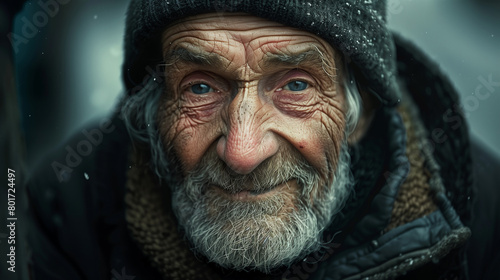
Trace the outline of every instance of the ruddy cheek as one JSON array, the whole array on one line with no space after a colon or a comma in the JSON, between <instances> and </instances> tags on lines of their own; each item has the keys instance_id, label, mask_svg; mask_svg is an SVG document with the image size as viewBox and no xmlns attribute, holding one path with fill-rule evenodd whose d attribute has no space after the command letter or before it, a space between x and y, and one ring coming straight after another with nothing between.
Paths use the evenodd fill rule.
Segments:
<instances>
[{"instance_id":1,"label":"ruddy cheek","mask_svg":"<svg viewBox=\"0 0 500 280\"><path fill-rule=\"evenodd\" d=\"M209 147L216 139L217 129L212 121L202 124L184 123L182 128L178 128L172 142L175 154L180 161L182 170L185 174L193 170L200 161L202 157L206 152Z\"/></svg>"},{"instance_id":2,"label":"ruddy cheek","mask_svg":"<svg viewBox=\"0 0 500 280\"><path fill-rule=\"evenodd\" d=\"M194 108L188 108L185 106L180 108L176 106L176 109L173 114L167 117L162 128L166 132L163 137L164 141L166 147L170 147L180 161L182 172L188 172L194 168L210 144L216 139L218 128L218 123L219 107L215 104L205 104L202 108L198 107Z\"/></svg>"}]
</instances>

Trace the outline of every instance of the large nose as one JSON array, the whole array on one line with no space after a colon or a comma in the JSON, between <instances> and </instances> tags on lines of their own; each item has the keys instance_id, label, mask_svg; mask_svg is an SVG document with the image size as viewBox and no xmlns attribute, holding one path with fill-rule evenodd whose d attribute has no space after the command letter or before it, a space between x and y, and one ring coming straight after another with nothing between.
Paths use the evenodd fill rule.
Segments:
<instances>
[{"instance_id":1,"label":"large nose","mask_svg":"<svg viewBox=\"0 0 500 280\"><path fill-rule=\"evenodd\" d=\"M247 87L241 89L229 105L227 120L228 129L227 135L222 136L217 143L217 152L220 158L235 172L241 174L247 174L254 170L261 163L275 154L278 150L278 142L276 136L271 130L266 115L266 111L258 95L256 87Z\"/></svg>"}]
</instances>

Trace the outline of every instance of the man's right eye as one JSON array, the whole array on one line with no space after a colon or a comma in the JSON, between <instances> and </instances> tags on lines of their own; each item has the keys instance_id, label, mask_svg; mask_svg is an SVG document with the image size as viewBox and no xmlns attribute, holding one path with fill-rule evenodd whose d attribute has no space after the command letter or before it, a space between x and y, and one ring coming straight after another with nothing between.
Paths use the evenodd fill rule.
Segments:
<instances>
[{"instance_id":1,"label":"man's right eye","mask_svg":"<svg viewBox=\"0 0 500 280\"><path fill-rule=\"evenodd\" d=\"M208 85L204 83L199 83L192 85L190 88L191 92L192 92L199 95L208 93L213 91L215 90Z\"/></svg>"}]
</instances>

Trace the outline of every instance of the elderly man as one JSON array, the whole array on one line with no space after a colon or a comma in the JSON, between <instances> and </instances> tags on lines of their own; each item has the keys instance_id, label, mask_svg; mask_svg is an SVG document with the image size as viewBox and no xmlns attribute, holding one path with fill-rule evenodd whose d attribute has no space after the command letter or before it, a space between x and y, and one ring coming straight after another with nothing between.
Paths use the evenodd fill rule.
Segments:
<instances>
[{"instance_id":1,"label":"elderly man","mask_svg":"<svg viewBox=\"0 0 500 280\"><path fill-rule=\"evenodd\" d=\"M28 188L32 218L30 244L32 251L31 271L36 279L377 279L396 278L464 279L495 276L494 263L499 264L498 241L493 239L497 224L480 230L475 219L471 219L473 188L470 148L465 121L455 105L458 97L449 83L420 51L385 28L385 1L157 1L132 0L128 10L123 73L127 93L111 121L83 131L87 140L76 138L59 155L51 158L50 170L34 177ZM494 178L482 176L481 188L491 186ZM483 170L494 168L491 162Z\"/></svg>"}]
</instances>

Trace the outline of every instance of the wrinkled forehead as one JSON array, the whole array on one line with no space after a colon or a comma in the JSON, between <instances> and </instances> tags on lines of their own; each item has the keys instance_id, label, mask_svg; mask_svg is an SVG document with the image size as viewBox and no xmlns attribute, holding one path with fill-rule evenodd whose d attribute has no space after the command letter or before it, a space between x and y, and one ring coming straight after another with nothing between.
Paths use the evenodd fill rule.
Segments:
<instances>
[{"instance_id":1,"label":"wrinkled forehead","mask_svg":"<svg viewBox=\"0 0 500 280\"><path fill-rule=\"evenodd\" d=\"M165 29L162 35L162 41L163 57L166 58L173 49L188 49L193 51L197 50L210 53L227 54L239 48L247 57L234 57L234 59L249 60L253 57L257 59L259 54L294 54L303 53L314 49L328 57L334 58L336 54L333 48L326 41L312 33L259 17L243 13L208 13L185 18L170 25Z\"/></svg>"}]
</instances>

